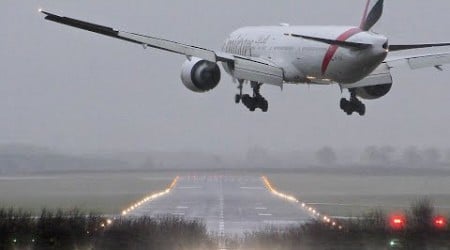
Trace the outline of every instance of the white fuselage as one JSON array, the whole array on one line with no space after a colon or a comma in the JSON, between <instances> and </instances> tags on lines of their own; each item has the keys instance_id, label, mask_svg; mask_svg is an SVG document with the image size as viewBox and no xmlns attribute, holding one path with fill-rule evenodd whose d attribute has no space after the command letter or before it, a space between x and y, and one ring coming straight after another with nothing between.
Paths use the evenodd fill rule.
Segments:
<instances>
[{"instance_id":1,"label":"white fuselage","mask_svg":"<svg viewBox=\"0 0 450 250\"><path fill-rule=\"evenodd\" d=\"M387 38L381 35L361 30L355 27L321 26L263 26L259 27L246 27L234 31L225 42L222 49L224 52L246 56L256 57L280 66L283 70L285 83L317 83L322 84L333 83L351 84L363 79L371 73L383 62L387 55ZM365 49L353 49L291 36L288 34L300 34L308 36L359 43L371 43L372 47Z\"/></svg>"}]
</instances>

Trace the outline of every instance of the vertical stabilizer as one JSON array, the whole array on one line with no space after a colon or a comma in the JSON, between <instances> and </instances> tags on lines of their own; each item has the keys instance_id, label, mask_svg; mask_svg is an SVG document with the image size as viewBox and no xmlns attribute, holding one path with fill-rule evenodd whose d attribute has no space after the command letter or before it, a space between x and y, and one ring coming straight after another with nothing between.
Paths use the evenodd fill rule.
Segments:
<instances>
[{"instance_id":1,"label":"vertical stabilizer","mask_svg":"<svg viewBox=\"0 0 450 250\"><path fill-rule=\"evenodd\" d=\"M381 17L383 13L384 1L385 0L367 0L367 1L364 13L360 27L363 30L367 31L371 29L378 21Z\"/></svg>"}]
</instances>

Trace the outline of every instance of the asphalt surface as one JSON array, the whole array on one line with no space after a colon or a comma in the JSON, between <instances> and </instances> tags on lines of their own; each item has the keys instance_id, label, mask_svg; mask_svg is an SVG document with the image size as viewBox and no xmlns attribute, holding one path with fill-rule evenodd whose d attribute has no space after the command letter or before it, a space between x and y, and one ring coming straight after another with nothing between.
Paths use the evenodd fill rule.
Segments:
<instances>
[{"instance_id":1,"label":"asphalt surface","mask_svg":"<svg viewBox=\"0 0 450 250\"><path fill-rule=\"evenodd\" d=\"M209 232L216 233L220 235L237 235L252 231L264 229L268 227L285 227L304 223L312 219L310 213L300 207L298 203L288 201L273 194L267 189L262 179L258 177L204 176L206 177L180 177L175 187L168 194L144 203L127 215L132 216L148 216L155 217L167 215L179 216L188 219L198 219L205 223Z\"/></svg>"}]
</instances>

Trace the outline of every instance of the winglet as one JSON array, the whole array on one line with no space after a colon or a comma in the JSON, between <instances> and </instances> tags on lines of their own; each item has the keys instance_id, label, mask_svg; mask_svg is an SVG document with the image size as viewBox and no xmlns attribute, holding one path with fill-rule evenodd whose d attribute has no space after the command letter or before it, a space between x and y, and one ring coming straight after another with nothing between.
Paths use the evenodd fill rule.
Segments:
<instances>
[{"instance_id":1,"label":"winglet","mask_svg":"<svg viewBox=\"0 0 450 250\"><path fill-rule=\"evenodd\" d=\"M367 0L366 6L360 26L361 30L367 31L371 29L379 20L381 17L383 13L384 5L384 0Z\"/></svg>"}]
</instances>

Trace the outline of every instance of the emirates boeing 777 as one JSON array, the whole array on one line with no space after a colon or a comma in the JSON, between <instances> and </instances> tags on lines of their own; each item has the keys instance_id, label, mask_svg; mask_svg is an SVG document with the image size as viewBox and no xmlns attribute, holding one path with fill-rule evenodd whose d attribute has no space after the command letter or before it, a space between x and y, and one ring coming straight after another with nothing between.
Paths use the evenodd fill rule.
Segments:
<instances>
[{"instance_id":1,"label":"emirates boeing 777","mask_svg":"<svg viewBox=\"0 0 450 250\"><path fill-rule=\"evenodd\" d=\"M268 101L260 94L260 88L264 83L281 87L285 84L310 84L325 85L336 84L350 92L350 99L340 99L340 108L349 115L356 113L362 116L366 114L366 107L359 99L376 99L385 96L391 89L393 82L390 69L403 63L413 69L433 66L442 71L442 65L450 63L450 53L433 53L407 56L391 57L390 52L433 47L449 46L449 43L412 44L392 45L388 43L388 38L371 30L382 16L384 0L368 0L365 6L362 20L359 26L291 26L287 24L276 26L244 27L232 32L225 41L221 50L212 50L165 39L118 30L108 27L67 17L60 16L41 10L47 20L97 33L130 42L183 55L188 57L181 70L181 80L188 89L202 93L212 90L219 84L221 77L220 63L225 71L238 83L239 92L235 97L235 102L244 104L251 112L258 108L266 113L268 109ZM250 83L253 94L243 94L243 83Z\"/></svg>"}]
</instances>

